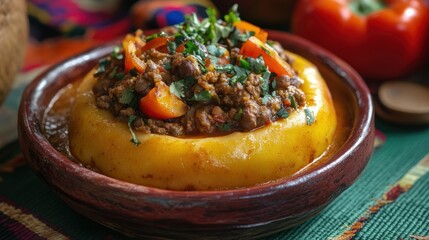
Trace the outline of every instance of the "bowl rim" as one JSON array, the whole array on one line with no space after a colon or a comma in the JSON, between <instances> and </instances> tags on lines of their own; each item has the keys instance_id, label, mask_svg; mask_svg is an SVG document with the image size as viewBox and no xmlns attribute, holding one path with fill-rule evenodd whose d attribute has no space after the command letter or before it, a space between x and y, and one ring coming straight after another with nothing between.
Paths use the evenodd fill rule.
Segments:
<instances>
[{"instance_id":1,"label":"bowl rim","mask_svg":"<svg viewBox=\"0 0 429 240\"><path fill-rule=\"evenodd\" d=\"M68 158L54 148L43 134L36 120L40 106L36 106L36 101L43 94L42 90L49 78L55 78L54 73L85 62L96 59L111 52L118 42L111 42L65 60L48 68L27 86L22 96L19 112L19 136L24 131L29 133L30 142L39 145L45 160L49 159L65 171L79 173L79 178L94 182L103 182L107 188L113 188L119 191L135 194L142 193L161 198L193 200L191 199L203 199L207 200L224 196L231 199L250 198L255 198L267 195L271 195L278 191L295 186L314 178L338 165L360 145L364 142L368 134L359 134L359 129L369 132L373 121L373 109L371 96L368 88L358 73L346 63L328 51L309 41L295 35L274 30L268 30L271 39L278 39L285 38L300 48L313 54L318 58L323 59L325 64L344 79L348 87L352 89L358 106L355 110L355 116L359 116L353 120L353 126L347 139L326 163L314 166L309 169L305 168L290 176L270 182L242 188L224 190L184 191L162 189L134 184L112 178L84 167Z\"/></svg>"}]
</instances>

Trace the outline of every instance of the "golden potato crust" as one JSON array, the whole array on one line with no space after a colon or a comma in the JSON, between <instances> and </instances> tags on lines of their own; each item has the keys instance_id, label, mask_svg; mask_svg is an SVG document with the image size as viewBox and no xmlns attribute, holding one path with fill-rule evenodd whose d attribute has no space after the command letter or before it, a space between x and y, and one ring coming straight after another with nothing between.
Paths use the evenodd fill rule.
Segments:
<instances>
[{"instance_id":1,"label":"golden potato crust","mask_svg":"<svg viewBox=\"0 0 429 240\"><path fill-rule=\"evenodd\" d=\"M248 132L237 132L223 136L182 138L164 135L135 133L141 144L136 146L130 142L131 135L127 125L118 120L108 111L97 109L91 87L96 83L92 72L87 75L79 87L77 97L70 114L69 131L70 151L83 165L91 165L107 176L136 184L164 189L181 190L210 190L231 189L256 185L290 176L324 154L332 142L337 124L336 114L328 88L315 66L301 57L292 54L294 60L292 66L304 81L302 88L307 98L307 105L290 114L288 118L277 121L267 126ZM314 116L314 123L308 124L309 112Z\"/></svg>"}]
</instances>

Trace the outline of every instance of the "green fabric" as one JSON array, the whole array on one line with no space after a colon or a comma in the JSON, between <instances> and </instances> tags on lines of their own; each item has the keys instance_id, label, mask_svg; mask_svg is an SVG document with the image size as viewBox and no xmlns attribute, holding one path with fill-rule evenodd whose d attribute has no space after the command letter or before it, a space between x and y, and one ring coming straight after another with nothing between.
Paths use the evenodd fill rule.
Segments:
<instances>
[{"instance_id":1,"label":"green fabric","mask_svg":"<svg viewBox=\"0 0 429 240\"><path fill-rule=\"evenodd\" d=\"M387 136L387 142L375 151L367 167L358 180L348 189L343 193L318 216L302 225L267 238L271 240L290 239L325 239L337 236L344 232L351 225L411 168L429 152L429 128L406 128L378 121L375 126ZM81 216L72 210L33 173L29 166L24 166L16 169L13 173L0 173L0 177L4 180L0 181L0 201L6 201L18 208L26 211L57 231L73 239L128 239L119 233L104 227ZM412 239L410 235L429 236L429 174L425 174L408 192L403 194L394 202L386 206L371 218L354 239ZM19 142L15 141L0 148L0 163L4 163L19 153ZM0 118L2 116L5 105L0 111ZM10 98L20 97L17 95Z\"/></svg>"},{"instance_id":2,"label":"green fabric","mask_svg":"<svg viewBox=\"0 0 429 240\"><path fill-rule=\"evenodd\" d=\"M339 235L351 225L391 187L412 167L429 152L429 128L406 128L377 121L375 126L388 136L386 143L380 148L375 150L368 165L358 180L328 207L324 212L314 219L298 227L279 235L272 239L325 239ZM369 220L355 239L409 239L409 235L429 236L429 174L426 174L412 189L400 196L398 200L382 209L373 218Z\"/></svg>"}]
</instances>

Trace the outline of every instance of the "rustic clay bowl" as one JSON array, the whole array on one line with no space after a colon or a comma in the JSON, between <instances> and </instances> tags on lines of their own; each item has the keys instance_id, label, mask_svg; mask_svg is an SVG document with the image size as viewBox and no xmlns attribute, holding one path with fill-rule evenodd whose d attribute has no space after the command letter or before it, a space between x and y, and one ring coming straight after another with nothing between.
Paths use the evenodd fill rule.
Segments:
<instances>
[{"instance_id":1,"label":"rustic clay bowl","mask_svg":"<svg viewBox=\"0 0 429 240\"><path fill-rule=\"evenodd\" d=\"M131 236L161 238L232 239L237 238L250 239L269 235L297 225L315 216L355 181L364 168L372 152L374 131L372 106L369 91L360 77L348 66L331 54L304 40L281 32L270 31L270 37L280 42L288 49L305 57L317 65L333 92L334 98L336 94L344 94L343 107L348 109L350 120L348 126L349 132L339 145L339 149L323 163L315 164L288 178L254 187L222 191L172 191L140 186L113 179L85 168L69 159L54 149L41 132L44 113L54 95L67 84L83 76L94 67L99 59L112 51L113 45L104 46L73 58L51 68L30 84L24 93L19 111L19 133L22 150L32 169L43 179L76 211L99 223Z\"/></svg>"}]
</instances>

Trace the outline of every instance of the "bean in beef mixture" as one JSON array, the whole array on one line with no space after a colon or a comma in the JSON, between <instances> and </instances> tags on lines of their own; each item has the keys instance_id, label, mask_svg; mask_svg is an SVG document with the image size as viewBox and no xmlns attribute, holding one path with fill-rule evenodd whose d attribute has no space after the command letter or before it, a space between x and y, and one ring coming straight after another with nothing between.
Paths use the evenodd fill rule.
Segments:
<instances>
[{"instance_id":1,"label":"bean in beef mixture","mask_svg":"<svg viewBox=\"0 0 429 240\"><path fill-rule=\"evenodd\" d=\"M135 131L176 136L217 134L238 131L249 131L282 118L287 118L290 113L305 105L305 95L299 86L304 82L293 72L287 72L290 62L281 45L275 42L264 42L258 39L256 32L239 29L234 26L234 21L240 21L235 9L232 9L228 16L236 16L236 20L225 17L226 21L216 19L209 11L209 18L201 21L193 15L187 17L185 22L173 29L148 36L139 31L126 37L121 48L116 48L111 55L101 60L94 75L97 81L93 88L97 106L110 111L113 115L127 123Z\"/></svg>"}]
</instances>

